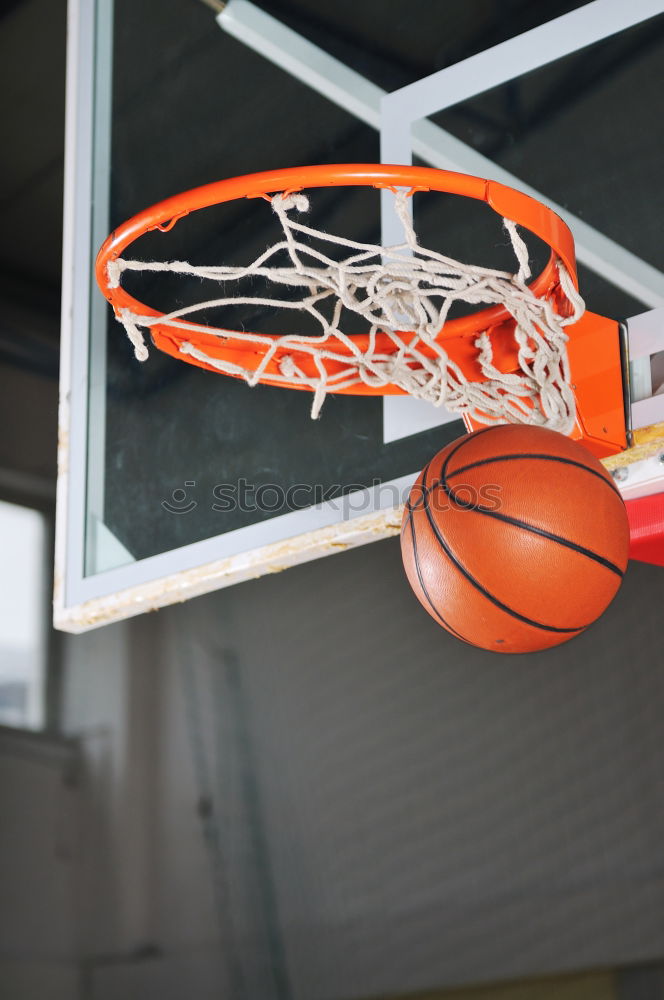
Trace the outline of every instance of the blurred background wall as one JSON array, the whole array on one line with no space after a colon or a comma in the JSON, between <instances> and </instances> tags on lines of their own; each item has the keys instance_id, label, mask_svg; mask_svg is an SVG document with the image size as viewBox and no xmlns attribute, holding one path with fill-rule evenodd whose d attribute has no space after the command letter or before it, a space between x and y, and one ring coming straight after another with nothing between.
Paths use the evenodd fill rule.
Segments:
<instances>
[{"instance_id":1,"label":"blurred background wall","mask_svg":"<svg viewBox=\"0 0 664 1000\"><path fill-rule=\"evenodd\" d=\"M664 868L662 570L634 563L611 612L585 635L551 653L501 659L461 645L437 627L414 601L401 575L397 542L386 541L79 637L51 636L46 730L38 733L0 728L0 996L9 1000L224 998L473 997L477 1000L658 1000L664 995ZM13 0L0 14L0 74L8 144L2 158L4 200L0 266L0 396L5 432L0 438L1 499L34 505L51 520L54 493L65 23L65 0Z\"/></svg>"}]
</instances>

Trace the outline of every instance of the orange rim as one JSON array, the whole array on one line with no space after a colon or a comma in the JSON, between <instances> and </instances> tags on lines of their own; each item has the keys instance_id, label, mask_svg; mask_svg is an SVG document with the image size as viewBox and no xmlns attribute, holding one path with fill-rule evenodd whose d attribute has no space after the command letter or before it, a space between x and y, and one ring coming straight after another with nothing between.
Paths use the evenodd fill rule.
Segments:
<instances>
[{"instance_id":1,"label":"orange rim","mask_svg":"<svg viewBox=\"0 0 664 1000\"><path fill-rule=\"evenodd\" d=\"M460 173L425 167L372 164L343 164L297 167L240 176L204 185L168 198L140 212L111 233L98 252L95 269L98 286L118 314L124 308L151 321L150 329L155 345L168 353L213 371L214 367L179 353L179 343L186 340L214 351L217 357L226 358L256 367L269 348L263 345L248 349L246 340L233 340L233 331L210 329L210 333L201 333L199 327L179 321L178 328L153 322L164 314L132 296L121 287L108 288L108 265L118 259L128 247L144 234L155 229L167 231L181 218L195 211L240 198L268 197L277 193L301 191L308 188L357 185L388 189L406 187L411 195L418 191L434 191L459 195L485 202L500 216L511 220L543 240L552 250L544 270L530 283L530 290L540 298L555 296L559 286L558 261L562 262L576 287L577 279L573 237L567 225L549 208L527 195L499 183ZM503 306L493 306L473 314L447 322L438 337L439 341L464 340L484 330L509 324L511 316ZM351 391L369 394L402 391L395 386L378 390L359 385ZM392 343L386 335L384 344L378 334L376 349L389 350ZM505 344L505 361L509 370L509 356L514 352ZM269 367L261 381L271 383ZM278 348L273 357L276 366L280 361ZM272 341L279 341L279 335L264 335ZM467 363L473 368L471 354Z\"/></svg>"}]
</instances>

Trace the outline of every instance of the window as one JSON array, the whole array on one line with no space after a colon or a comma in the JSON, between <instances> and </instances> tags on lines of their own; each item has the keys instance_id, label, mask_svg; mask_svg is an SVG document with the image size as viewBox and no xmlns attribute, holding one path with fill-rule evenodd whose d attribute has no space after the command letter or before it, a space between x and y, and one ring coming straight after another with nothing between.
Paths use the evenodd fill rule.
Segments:
<instances>
[{"instance_id":1,"label":"window","mask_svg":"<svg viewBox=\"0 0 664 1000\"><path fill-rule=\"evenodd\" d=\"M47 529L44 516L36 510L0 501L0 724L36 729L43 727L46 653L46 549Z\"/></svg>"}]
</instances>

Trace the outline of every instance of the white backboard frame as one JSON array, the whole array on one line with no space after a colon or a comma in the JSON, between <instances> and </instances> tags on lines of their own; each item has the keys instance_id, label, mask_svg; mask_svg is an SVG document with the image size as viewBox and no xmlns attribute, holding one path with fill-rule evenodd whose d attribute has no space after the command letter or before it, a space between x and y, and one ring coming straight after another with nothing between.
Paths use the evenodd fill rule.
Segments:
<instances>
[{"instance_id":1,"label":"white backboard frame","mask_svg":"<svg viewBox=\"0 0 664 1000\"><path fill-rule=\"evenodd\" d=\"M103 524L103 497L95 495L100 481L87 462L94 462L95 449L88 449L88 427L94 427L98 456L103 453L104 417L100 402L104 377L103 343L90 337L92 317L106 306L93 292L91 275L94 253L108 229L108 202L91 194L108 189L110 134L113 0L69 0L63 267L62 352L54 620L57 629L81 631L399 532L401 507L369 492L354 508L325 504L135 562ZM413 151L435 166L484 175L527 190L527 186L422 117L664 11L660 0L599 0L389 95L245 0L231 0L216 20L224 28L381 131L383 162L410 162ZM576 233L578 257L652 307L664 304L664 275L587 225L556 207ZM393 440L442 423L441 410L429 415L424 404L389 396L384 402L384 440ZM654 451L640 458L648 464L641 487L633 474L630 484L631 496L661 488L661 466ZM86 548L93 542L119 563L92 576L85 574ZM388 484L403 496L417 472ZM392 212L385 221L384 241L390 242ZM543 192L529 192L547 202ZM611 466L629 461L619 457Z\"/></svg>"}]
</instances>

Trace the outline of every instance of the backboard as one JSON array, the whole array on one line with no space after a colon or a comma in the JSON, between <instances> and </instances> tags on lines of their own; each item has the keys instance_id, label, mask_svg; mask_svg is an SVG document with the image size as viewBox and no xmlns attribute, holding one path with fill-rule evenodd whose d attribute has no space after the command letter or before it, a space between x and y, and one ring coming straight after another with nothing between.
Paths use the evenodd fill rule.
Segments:
<instances>
[{"instance_id":1,"label":"backboard","mask_svg":"<svg viewBox=\"0 0 664 1000\"><path fill-rule=\"evenodd\" d=\"M658 104L664 81L664 3L647 0L495 5L479 0L439 4L424 0L323 4L310 0L255 5L245 0L69 0L62 391L55 604L56 627L79 631L398 532L401 499L428 458L465 429L451 414L407 398L329 397L319 420L310 420L308 394L246 384L179 363L156 350L140 365L93 281L93 258L109 231L139 210L176 192L225 177L288 166L350 162L421 163L499 180L551 204L569 224L576 238L581 290L590 310L628 323L633 385L632 421L637 430L664 422L663 372L658 371L664 282L660 229L663 144ZM193 229L187 220L168 234L149 234L145 252L247 261L274 236L264 203L237 203L216 209ZM509 266L504 234L453 198L416 210L415 225L433 247L487 266ZM317 192L317 224L356 239L398 243L389 202L372 193ZM619 484L627 497L661 490L663 436L657 428L640 434L637 450L606 460L610 467L631 465ZM269 332L277 321L268 309L258 319ZM257 322L239 309L236 323ZM181 294L159 285L159 295Z\"/></svg>"}]
</instances>

